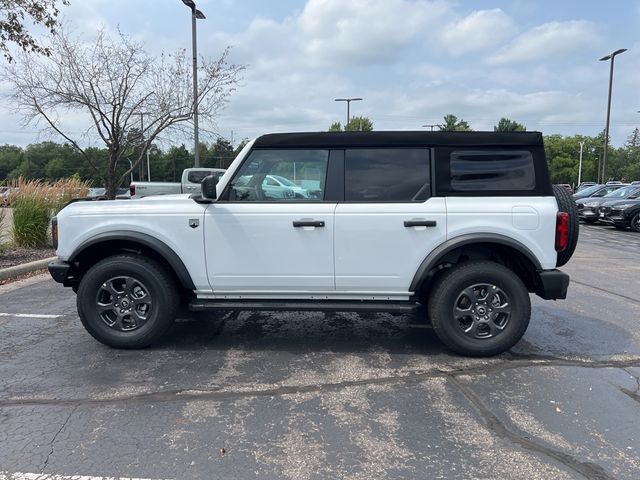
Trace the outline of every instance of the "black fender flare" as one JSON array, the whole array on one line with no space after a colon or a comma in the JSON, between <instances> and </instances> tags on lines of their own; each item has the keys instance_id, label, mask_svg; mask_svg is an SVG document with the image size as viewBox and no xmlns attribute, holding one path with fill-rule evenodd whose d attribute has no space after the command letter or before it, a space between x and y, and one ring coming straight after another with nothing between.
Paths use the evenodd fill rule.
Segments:
<instances>
[{"instance_id":1,"label":"black fender flare","mask_svg":"<svg viewBox=\"0 0 640 480\"><path fill-rule=\"evenodd\" d=\"M68 258L68 263L73 263L88 248L97 244L110 241L130 241L144 246L154 251L163 258L172 269L183 287L190 290L197 290L190 275L183 262L173 249L160 240L148 234L132 231L128 231L124 230L120 231L117 230L96 235L87 240L78 246Z\"/></svg>"},{"instance_id":2,"label":"black fender flare","mask_svg":"<svg viewBox=\"0 0 640 480\"><path fill-rule=\"evenodd\" d=\"M423 282L427 275L438 263L445 255L457 248L467 245L482 243L490 243L504 245L515 249L525 256L535 267L537 271L542 270L542 266L536 257L530 249L518 241L504 235L489 233L475 233L473 234L467 234L455 237L444 242L430 252L422 262L415 274L411 283L409 291L416 292L421 288Z\"/></svg>"}]
</instances>

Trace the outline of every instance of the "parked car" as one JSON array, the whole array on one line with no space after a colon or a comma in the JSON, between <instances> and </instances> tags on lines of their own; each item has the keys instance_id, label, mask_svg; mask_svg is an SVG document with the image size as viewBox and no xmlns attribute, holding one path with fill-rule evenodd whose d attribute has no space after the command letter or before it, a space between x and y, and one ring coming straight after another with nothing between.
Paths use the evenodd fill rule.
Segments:
<instances>
[{"instance_id":1,"label":"parked car","mask_svg":"<svg viewBox=\"0 0 640 480\"><path fill-rule=\"evenodd\" d=\"M566 299L570 276L557 269L568 262L575 250L579 229L575 204L565 188L551 186L541 132L368 132L267 134L247 144L219 182L213 174L202 181L201 194L148 197L125 205L121 202L75 202L62 209L53 220L58 259L48 266L53 279L76 290L79 318L88 332L100 342L117 348L140 348L155 343L172 325L181 302L193 310L287 310L419 312L424 304L435 333L449 348L463 355L480 356L494 355L512 347L526 331L531 315L530 292L546 299ZM265 177L295 170L299 184L318 185L319 195L312 199L304 197L270 198L263 189Z\"/></svg>"},{"instance_id":2,"label":"parked car","mask_svg":"<svg viewBox=\"0 0 640 480\"><path fill-rule=\"evenodd\" d=\"M290 180L280 175L265 175L262 181L261 189L265 198L272 199L303 198L309 198L309 191L298 186ZM252 195L255 191L254 187L250 186L252 182L252 175L246 175L239 178L234 184L234 186L240 196L243 191L246 198Z\"/></svg>"},{"instance_id":3,"label":"parked car","mask_svg":"<svg viewBox=\"0 0 640 480\"><path fill-rule=\"evenodd\" d=\"M0 186L0 207L8 206L9 202L9 196L11 191L10 187L6 186Z\"/></svg>"},{"instance_id":4,"label":"parked car","mask_svg":"<svg viewBox=\"0 0 640 480\"><path fill-rule=\"evenodd\" d=\"M596 198L603 197L608 194L626 185L610 185L596 184L581 191L574 194L573 197L576 201L580 199L592 197Z\"/></svg>"},{"instance_id":5,"label":"parked car","mask_svg":"<svg viewBox=\"0 0 640 480\"><path fill-rule=\"evenodd\" d=\"M603 197L590 197L576 201L579 218L583 220L587 223L595 223L600 219L599 208L604 202L615 201L622 199L635 198L640 194L640 186L632 186L628 185L617 189Z\"/></svg>"},{"instance_id":6,"label":"parked car","mask_svg":"<svg viewBox=\"0 0 640 480\"><path fill-rule=\"evenodd\" d=\"M571 194L575 193L574 192L572 186L569 184L558 184L559 186L564 188Z\"/></svg>"},{"instance_id":7,"label":"parked car","mask_svg":"<svg viewBox=\"0 0 640 480\"><path fill-rule=\"evenodd\" d=\"M624 200L619 200L605 203L599 208L600 221L605 224L611 225L619 229L624 229L629 228L635 232L640 232L640 199L631 197Z\"/></svg>"},{"instance_id":8,"label":"parked car","mask_svg":"<svg viewBox=\"0 0 640 480\"><path fill-rule=\"evenodd\" d=\"M589 187L596 185L596 183L594 182L582 182L577 189L575 193L578 193Z\"/></svg>"},{"instance_id":9,"label":"parked car","mask_svg":"<svg viewBox=\"0 0 640 480\"><path fill-rule=\"evenodd\" d=\"M181 194L181 193L200 194L200 183L207 175L213 175L219 178L224 174L225 169L207 168L188 168L183 171L180 183L175 182L131 182L129 189L131 198L139 198L156 195Z\"/></svg>"}]
</instances>

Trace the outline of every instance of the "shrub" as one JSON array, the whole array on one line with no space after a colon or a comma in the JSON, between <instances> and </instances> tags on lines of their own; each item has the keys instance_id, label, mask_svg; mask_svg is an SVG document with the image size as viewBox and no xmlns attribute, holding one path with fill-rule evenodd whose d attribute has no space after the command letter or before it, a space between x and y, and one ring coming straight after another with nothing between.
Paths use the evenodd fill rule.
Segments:
<instances>
[{"instance_id":1,"label":"shrub","mask_svg":"<svg viewBox=\"0 0 640 480\"><path fill-rule=\"evenodd\" d=\"M10 199L13 210L13 221L12 230L14 243L19 246L26 247L45 247L48 242L48 229L51 217L56 213L70 200L75 197L84 196L88 193L88 186L86 182L82 182L75 179L63 179L50 184L37 180L27 180L20 178L16 183Z\"/></svg>"}]
</instances>

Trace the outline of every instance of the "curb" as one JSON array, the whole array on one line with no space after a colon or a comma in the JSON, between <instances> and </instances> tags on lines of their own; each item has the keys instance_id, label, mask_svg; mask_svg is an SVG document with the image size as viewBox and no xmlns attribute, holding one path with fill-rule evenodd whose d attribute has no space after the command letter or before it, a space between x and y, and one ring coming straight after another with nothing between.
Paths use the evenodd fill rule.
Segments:
<instances>
[{"instance_id":1,"label":"curb","mask_svg":"<svg viewBox=\"0 0 640 480\"><path fill-rule=\"evenodd\" d=\"M0 269L0 281L8 279L36 271L47 267L50 262L54 261L58 257L52 257L44 259L35 261L11 267Z\"/></svg>"}]
</instances>

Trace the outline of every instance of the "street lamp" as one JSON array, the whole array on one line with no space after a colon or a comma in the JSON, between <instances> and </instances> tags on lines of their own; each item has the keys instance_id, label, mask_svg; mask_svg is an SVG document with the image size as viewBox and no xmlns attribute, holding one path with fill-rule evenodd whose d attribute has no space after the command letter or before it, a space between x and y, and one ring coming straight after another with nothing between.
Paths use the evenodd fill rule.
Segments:
<instances>
[{"instance_id":1,"label":"street lamp","mask_svg":"<svg viewBox=\"0 0 640 480\"><path fill-rule=\"evenodd\" d=\"M193 63L193 106L194 128L194 167L199 167L199 143L198 120L198 92L197 69L197 47L196 24L196 19L206 19L205 15L199 10L197 9L194 0L181 0L185 5L191 9L192 15L192 41Z\"/></svg>"},{"instance_id":2,"label":"street lamp","mask_svg":"<svg viewBox=\"0 0 640 480\"><path fill-rule=\"evenodd\" d=\"M350 103L353 101L361 101L364 99L362 98L356 97L354 98L338 98L334 99L334 101L339 102L346 102L347 106L347 120L345 126L345 130L346 132L350 119Z\"/></svg>"},{"instance_id":3,"label":"street lamp","mask_svg":"<svg viewBox=\"0 0 640 480\"><path fill-rule=\"evenodd\" d=\"M606 178L605 174L609 135L610 113L611 108L612 88L614 65L615 56L626 51L628 49L623 48L615 51L599 59L599 61L605 61L610 60L610 73L609 77L608 100L605 133L602 172L602 178L603 182L606 182Z\"/></svg>"}]
</instances>

